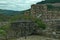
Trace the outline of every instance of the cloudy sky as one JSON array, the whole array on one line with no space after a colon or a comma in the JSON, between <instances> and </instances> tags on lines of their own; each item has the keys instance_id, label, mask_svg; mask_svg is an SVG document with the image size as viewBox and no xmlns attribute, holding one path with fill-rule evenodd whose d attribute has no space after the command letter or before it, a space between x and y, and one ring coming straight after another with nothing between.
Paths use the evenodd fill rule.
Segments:
<instances>
[{"instance_id":1,"label":"cloudy sky","mask_svg":"<svg viewBox=\"0 0 60 40\"><path fill-rule=\"evenodd\" d=\"M20 11L25 10L30 8L32 4L34 4L40 1L43 1L41 0L0 0L0 9L4 9L11 10L15 10L16 12L16 10Z\"/></svg>"}]
</instances>

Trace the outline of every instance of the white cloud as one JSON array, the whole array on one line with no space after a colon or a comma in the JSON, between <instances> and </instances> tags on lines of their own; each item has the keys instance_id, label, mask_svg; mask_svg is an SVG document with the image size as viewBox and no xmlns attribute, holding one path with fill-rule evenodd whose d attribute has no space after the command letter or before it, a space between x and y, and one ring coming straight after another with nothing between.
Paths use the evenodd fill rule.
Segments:
<instances>
[{"instance_id":1,"label":"white cloud","mask_svg":"<svg viewBox=\"0 0 60 40\"><path fill-rule=\"evenodd\" d=\"M36 3L42 0L30 0L25 2L26 3L35 4Z\"/></svg>"},{"instance_id":2,"label":"white cloud","mask_svg":"<svg viewBox=\"0 0 60 40\"><path fill-rule=\"evenodd\" d=\"M0 3L8 3L5 1L0 1Z\"/></svg>"},{"instance_id":3,"label":"white cloud","mask_svg":"<svg viewBox=\"0 0 60 40\"><path fill-rule=\"evenodd\" d=\"M25 10L29 8L30 8L31 5L36 3L42 0L0 0L0 9L4 9L15 10Z\"/></svg>"}]
</instances>

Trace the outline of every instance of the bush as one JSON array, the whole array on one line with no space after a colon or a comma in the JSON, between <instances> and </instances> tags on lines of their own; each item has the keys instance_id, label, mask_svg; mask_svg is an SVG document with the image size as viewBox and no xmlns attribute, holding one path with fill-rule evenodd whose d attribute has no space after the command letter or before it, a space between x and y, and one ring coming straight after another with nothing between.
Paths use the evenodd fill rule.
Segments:
<instances>
[{"instance_id":1,"label":"bush","mask_svg":"<svg viewBox=\"0 0 60 40\"><path fill-rule=\"evenodd\" d=\"M46 27L46 26L42 20L35 18L33 21L37 24L39 28L45 29Z\"/></svg>"}]
</instances>

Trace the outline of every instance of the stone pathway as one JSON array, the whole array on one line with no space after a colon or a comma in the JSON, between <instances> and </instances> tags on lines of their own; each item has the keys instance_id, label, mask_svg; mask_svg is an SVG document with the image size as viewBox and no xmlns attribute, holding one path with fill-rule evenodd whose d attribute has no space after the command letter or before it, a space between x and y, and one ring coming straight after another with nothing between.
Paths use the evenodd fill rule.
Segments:
<instances>
[{"instance_id":1,"label":"stone pathway","mask_svg":"<svg viewBox=\"0 0 60 40\"><path fill-rule=\"evenodd\" d=\"M58 40L58 39L49 38L41 36L34 35L36 36L32 35L34 36L29 36L25 39L25 37L22 37L16 40Z\"/></svg>"}]
</instances>

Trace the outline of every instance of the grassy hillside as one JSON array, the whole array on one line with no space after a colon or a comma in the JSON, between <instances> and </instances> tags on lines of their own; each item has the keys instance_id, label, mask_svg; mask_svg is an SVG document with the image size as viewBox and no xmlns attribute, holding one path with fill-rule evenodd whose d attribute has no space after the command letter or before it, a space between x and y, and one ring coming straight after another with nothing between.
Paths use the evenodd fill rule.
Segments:
<instances>
[{"instance_id":1,"label":"grassy hillside","mask_svg":"<svg viewBox=\"0 0 60 40\"><path fill-rule=\"evenodd\" d=\"M0 14L0 22L4 21L8 21L10 17L11 16L3 15L5 14Z\"/></svg>"},{"instance_id":2,"label":"grassy hillside","mask_svg":"<svg viewBox=\"0 0 60 40\"><path fill-rule=\"evenodd\" d=\"M3 21L10 21L11 20L12 21L20 19L21 17L25 12L26 11L28 10L20 11L16 11L8 10L4 10L0 9L0 22Z\"/></svg>"}]
</instances>

